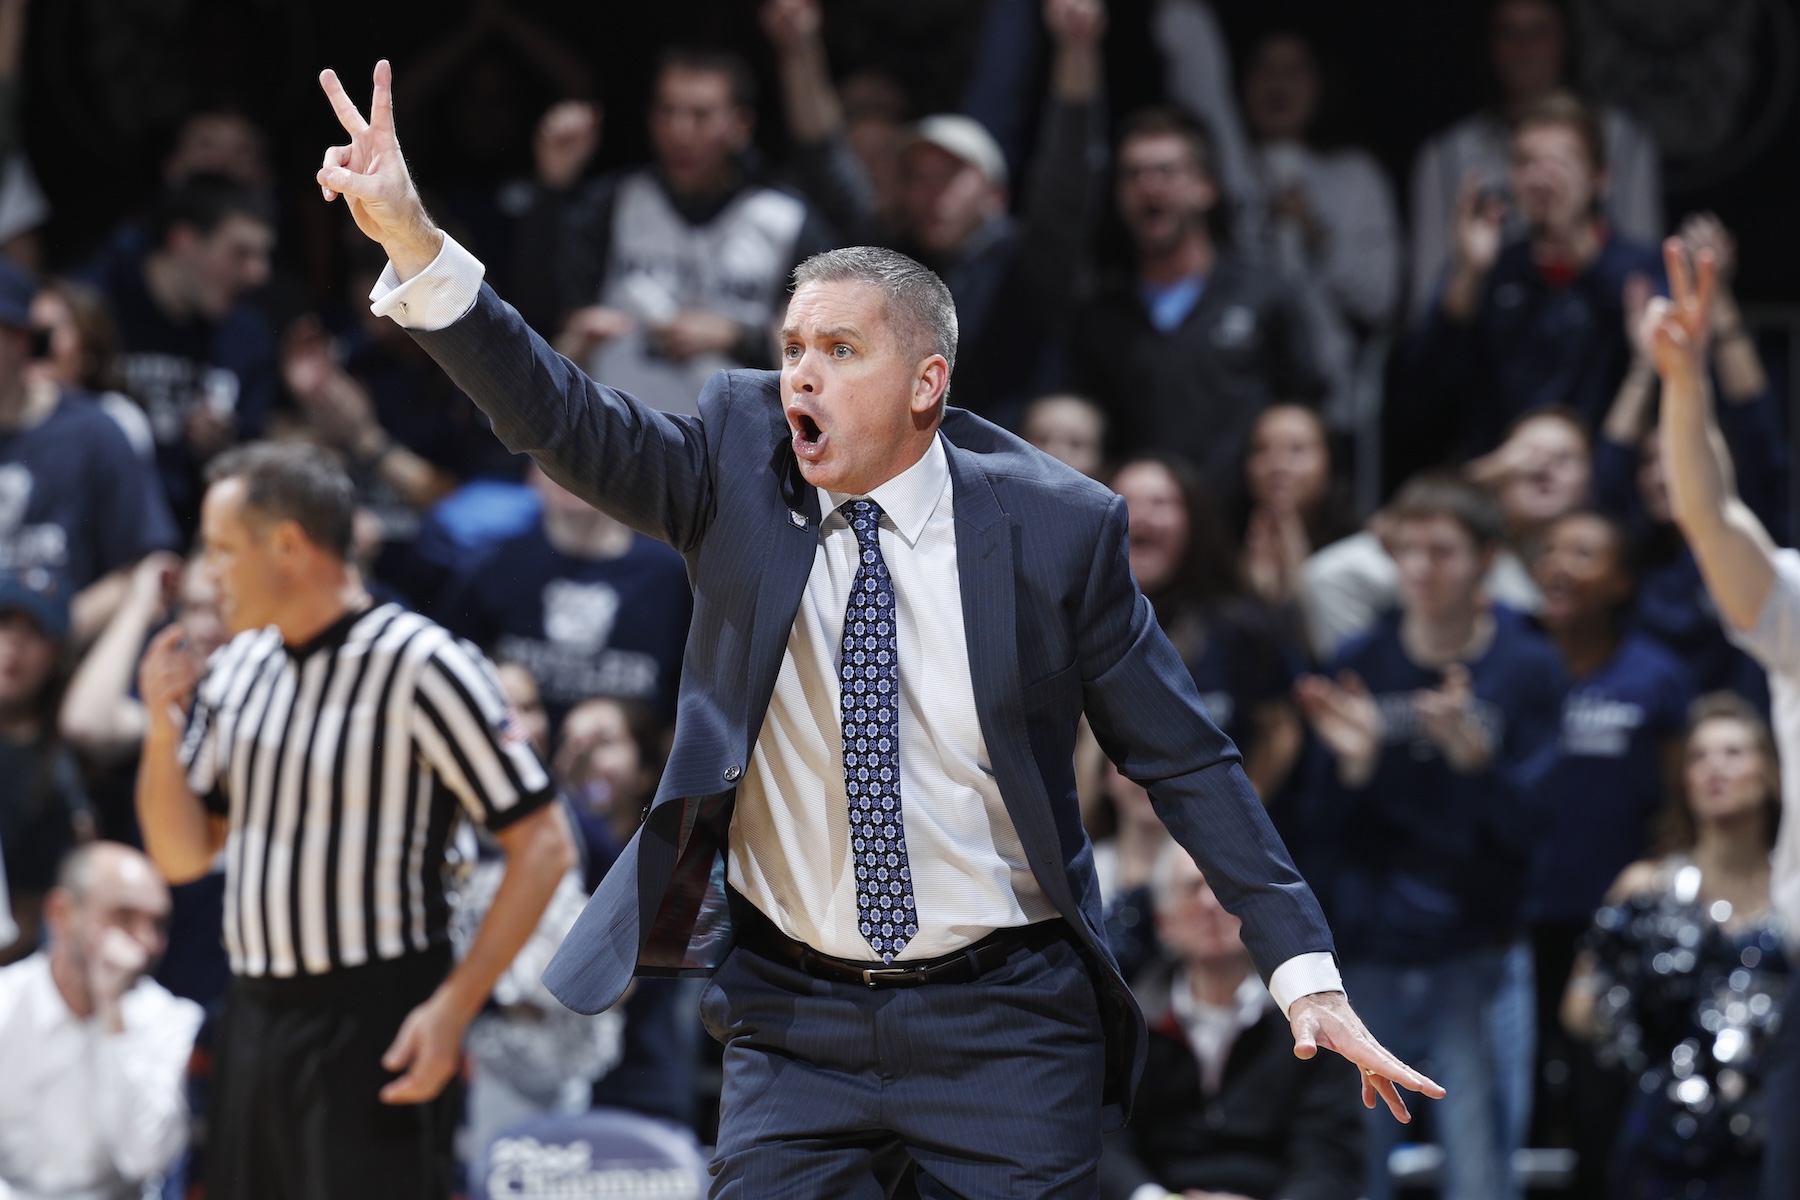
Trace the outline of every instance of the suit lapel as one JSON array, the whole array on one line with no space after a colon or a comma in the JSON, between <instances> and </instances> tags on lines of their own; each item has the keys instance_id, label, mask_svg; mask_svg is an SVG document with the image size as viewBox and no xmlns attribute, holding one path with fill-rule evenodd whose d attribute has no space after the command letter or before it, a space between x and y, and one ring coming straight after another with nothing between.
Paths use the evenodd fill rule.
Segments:
<instances>
[{"instance_id":1,"label":"suit lapel","mask_svg":"<svg viewBox=\"0 0 1800 1200\"><path fill-rule=\"evenodd\" d=\"M1014 526L974 456L945 439L953 486L958 567L966 639L977 713L1002 798L1033 871L1048 897L1071 920L1079 920L1068 885L1055 828L1038 770L1032 760L1023 707L1018 657L1017 622L1018 581L1015 574Z\"/></svg>"}]
</instances>

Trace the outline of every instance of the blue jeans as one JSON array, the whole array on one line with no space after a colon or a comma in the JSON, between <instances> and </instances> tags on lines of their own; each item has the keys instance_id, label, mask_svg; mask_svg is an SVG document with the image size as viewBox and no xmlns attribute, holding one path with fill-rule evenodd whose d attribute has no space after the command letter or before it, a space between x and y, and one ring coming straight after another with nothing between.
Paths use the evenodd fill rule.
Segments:
<instances>
[{"instance_id":1,"label":"blue jeans","mask_svg":"<svg viewBox=\"0 0 1800 1200\"><path fill-rule=\"evenodd\" d=\"M1422 967L1350 962L1343 969L1347 995L1374 1036L1401 1058L1431 1074L1448 1091L1445 1099L1435 1103L1408 1096L1413 1108L1432 1103L1432 1117L1444 1155L1441 1192L1445 1200L1504 1200L1512 1194L1509 1127L1514 1125L1502 1079L1515 1073L1515 1060L1522 1060L1529 1075L1532 1050L1530 1037L1522 1044L1501 1045L1500 1036L1509 1023L1517 1034L1518 1008L1506 1002L1518 982L1504 949L1482 949ZM1365 1112L1369 1200L1390 1200L1395 1192L1387 1170L1389 1153L1406 1132L1383 1105ZM1529 990L1523 1008L1529 1025Z\"/></svg>"}]
</instances>

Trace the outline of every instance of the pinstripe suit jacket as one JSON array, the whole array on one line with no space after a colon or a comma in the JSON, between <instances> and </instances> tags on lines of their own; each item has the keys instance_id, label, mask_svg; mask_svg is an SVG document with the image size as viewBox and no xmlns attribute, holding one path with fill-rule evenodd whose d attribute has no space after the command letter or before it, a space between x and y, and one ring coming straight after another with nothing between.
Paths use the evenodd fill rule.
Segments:
<instances>
[{"instance_id":1,"label":"pinstripe suit jacket","mask_svg":"<svg viewBox=\"0 0 1800 1200\"><path fill-rule=\"evenodd\" d=\"M799 474L774 372L735 371L716 374L700 396L698 418L661 414L592 381L552 350L486 285L467 316L441 330L413 335L489 417L508 448L531 454L556 481L634 528L669 542L685 556L695 594L671 758L646 821L590 902L544 976L548 987L572 1009L594 1013L617 1001L634 974L706 973L730 947L723 864L736 785L753 751L818 545L818 494ZM1144 1059L1145 1025L1105 946L1092 852L1080 819L1072 761L1078 719L1085 712L1102 746L1128 776L1145 784L1175 839L1193 854L1225 906L1244 920L1244 938L1264 978L1291 956L1333 949L1327 924L1241 770L1237 751L1207 718L1191 679L1129 572L1124 501L986 421L952 408L943 423L953 487L961 595L977 709L999 788L1039 885L1077 934L1090 965L1108 1029L1108 1120L1122 1120Z\"/></svg>"}]
</instances>

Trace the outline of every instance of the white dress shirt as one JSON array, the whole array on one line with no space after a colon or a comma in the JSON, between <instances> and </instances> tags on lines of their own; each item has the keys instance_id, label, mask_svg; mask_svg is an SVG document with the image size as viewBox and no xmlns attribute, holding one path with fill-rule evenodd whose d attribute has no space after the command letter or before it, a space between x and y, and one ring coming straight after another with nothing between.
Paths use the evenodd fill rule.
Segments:
<instances>
[{"instance_id":1,"label":"white dress shirt","mask_svg":"<svg viewBox=\"0 0 1800 1200\"><path fill-rule=\"evenodd\" d=\"M941 435L918 463L869 493L884 511L879 538L896 596L901 681L901 804L920 930L896 960L932 957L954 951L999 928L1030 924L1057 915L1029 868L994 777L975 708L955 547L953 488ZM821 491L820 541L761 731L739 788L730 835L728 880L786 934L832 956L863 962L875 957L858 929L842 765L837 666L842 625L855 572L857 541L836 508L854 497ZM390 262L370 293L372 311L417 330L442 330L469 312L480 289L484 267L447 235L439 255L423 272L402 284ZM1273 972L1268 988L1284 1014L1294 998L1343 987L1332 955L1320 952L1290 958Z\"/></svg>"},{"instance_id":2,"label":"white dress shirt","mask_svg":"<svg viewBox=\"0 0 1800 1200\"><path fill-rule=\"evenodd\" d=\"M958 950L996 929L1040 921L1057 915L1033 876L995 779L976 710L961 603L955 536L953 489L942 439L935 439L924 458L868 494L884 511L878 534L895 593L900 671L900 799L919 928L897 959L931 958ZM860 558L857 537L837 508L855 497L820 491L821 537L761 731L740 787L730 834L729 881L788 935L830 955L863 962L877 958L860 933L842 758L838 663L845 614Z\"/></svg>"},{"instance_id":3,"label":"white dress shirt","mask_svg":"<svg viewBox=\"0 0 1800 1200\"><path fill-rule=\"evenodd\" d=\"M124 1033L109 1034L96 1019L79 1019L68 1007L51 974L48 951L0 969L0 1196L18 1200L123 1200L139 1196L142 1182L165 1172L185 1146L189 1132L184 1072L204 1013L196 1003L175 997L150 979L142 979L121 1000Z\"/></svg>"},{"instance_id":4,"label":"white dress shirt","mask_svg":"<svg viewBox=\"0 0 1800 1200\"><path fill-rule=\"evenodd\" d=\"M1800 553L1791 548L1776 551L1774 581L1754 631L1732 637L1766 669L1770 688L1772 725L1779 753L1783 814L1771 863L1771 897L1782 924L1791 956L1800 954Z\"/></svg>"}]
</instances>

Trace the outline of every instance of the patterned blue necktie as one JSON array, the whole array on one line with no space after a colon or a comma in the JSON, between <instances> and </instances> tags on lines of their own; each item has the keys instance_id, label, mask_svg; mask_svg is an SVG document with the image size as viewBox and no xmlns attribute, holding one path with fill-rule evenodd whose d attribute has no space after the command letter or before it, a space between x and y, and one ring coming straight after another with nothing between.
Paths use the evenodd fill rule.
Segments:
<instances>
[{"instance_id":1,"label":"patterned blue necktie","mask_svg":"<svg viewBox=\"0 0 1800 1200\"><path fill-rule=\"evenodd\" d=\"M890 962L917 933L917 919L905 843L900 790L899 685L896 606L891 579L880 549L878 531L881 508L872 500L864 499L848 502L838 510L847 518L859 543L859 562L846 612L840 659L842 745L851 839L856 867L859 928L882 962Z\"/></svg>"}]
</instances>

